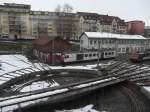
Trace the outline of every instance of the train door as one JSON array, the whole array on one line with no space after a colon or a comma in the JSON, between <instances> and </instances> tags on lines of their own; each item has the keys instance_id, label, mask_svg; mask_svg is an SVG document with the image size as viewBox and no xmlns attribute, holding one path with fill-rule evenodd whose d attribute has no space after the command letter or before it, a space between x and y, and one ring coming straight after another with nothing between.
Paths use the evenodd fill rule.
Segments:
<instances>
[{"instance_id":1,"label":"train door","mask_svg":"<svg viewBox=\"0 0 150 112\"><path fill-rule=\"evenodd\" d=\"M126 48L126 53L129 53L129 47Z\"/></svg>"},{"instance_id":2,"label":"train door","mask_svg":"<svg viewBox=\"0 0 150 112\"><path fill-rule=\"evenodd\" d=\"M84 54L77 54L77 55L76 59L77 57L77 61L79 61L83 60Z\"/></svg>"},{"instance_id":3,"label":"train door","mask_svg":"<svg viewBox=\"0 0 150 112\"><path fill-rule=\"evenodd\" d=\"M101 59L104 59L105 55L104 57L105 53L106 52L101 52Z\"/></svg>"}]
</instances>

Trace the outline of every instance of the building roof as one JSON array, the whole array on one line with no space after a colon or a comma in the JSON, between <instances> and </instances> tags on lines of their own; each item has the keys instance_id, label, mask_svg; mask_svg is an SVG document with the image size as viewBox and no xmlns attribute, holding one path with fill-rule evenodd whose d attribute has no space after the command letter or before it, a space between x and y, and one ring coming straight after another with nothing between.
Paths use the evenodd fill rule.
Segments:
<instances>
[{"instance_id":1,"label":"building roof","mask_svg":"<svg viewBox=\"0 0 150 112\"><path fill-rule=\"evenodd\" d=\"M71 46L71 45L68 41L63 39L60 37L41 37L33 41L34 48L37 49L42 52L48 53L53 52L54 49L55 53L58 52L63 52L69 50L69 49Z\"/></svg>"},{"instance_id":2,"label":"building roof","mask_svg":"<svg viewBox=\"0 0 150 112\"><path fill-rule=\"evenodd\" d=\"M33 41L33 44L42 46L47 44L54 38L46 37L41 37Z\"/></svg>"},{"instance_id":3,"label":"building roof","mask_svg":"<svg viewBox=\"0 0 150 112\"><path fill-rule=\"evenodd\" d=\"M109 38L122 39L146 39L146 38L140 35L132 35L118 34L109 33L99 32L84 32L83 34L87 35L88 38ZM82 35L81 34L81 36L82 36Z\"/></svg>"},{"instance_id":4,"label":"building roof","mask_svg":"<svg viewBox=\"0 0 150 112\"><path fill-rule=\"evenodd\" d=\"M145 29L150 29L150 26L145 26Z\"/></svg>"}]
</instances>

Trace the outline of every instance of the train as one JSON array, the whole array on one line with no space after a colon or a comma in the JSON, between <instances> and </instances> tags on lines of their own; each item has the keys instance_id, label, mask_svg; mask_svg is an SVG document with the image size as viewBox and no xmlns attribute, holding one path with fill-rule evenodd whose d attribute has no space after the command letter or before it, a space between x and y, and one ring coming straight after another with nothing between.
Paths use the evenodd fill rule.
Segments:
<instances>
[{"instance_id":1,"label":"train","mask_svg":"<svg viewBox=\"0 0 150 112\"><path fill-rule=\"evenodd\" d=\"M129 57L130 61L135 62L140 62L148 60L150 60L150 51L147 51L143 52L135 52L130 54Z\"/></svg>"},{"instance_id":2,"label":"train","mask_svg":"<svg viewBox=\"0 0 150 112\"><path fill-rule=\"evenodd\" d=\"M57 53L53 53L53 55L50 53L47 54L34 50L34 55L42 60L44 60L42 61L49 64L54 63L60 63L62 64L67 63L82 62L87 61L98 60L98 59L100 60L105 59L116 58L116 54L117 55L115 50L110 50L92 51L76 52L71 52Z\"/></svg>"}]
</instances>

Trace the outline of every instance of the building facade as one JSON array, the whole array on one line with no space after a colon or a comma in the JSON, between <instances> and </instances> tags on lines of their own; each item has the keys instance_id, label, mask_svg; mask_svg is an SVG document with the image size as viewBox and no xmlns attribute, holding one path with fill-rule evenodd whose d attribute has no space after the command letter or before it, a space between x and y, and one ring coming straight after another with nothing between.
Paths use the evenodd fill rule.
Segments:
<instances>
[{"instance_id":1,"label":"building facade","mask_svg":"<svg viewBox=\"0 0 150 112\"><path fill-rule=\"evenodd\" d=\"M84 32L80 37L80 50L89 50L93 49L93 50L110 49L114 49L119 53L126 53L137 52L137 51L141 52L145 50L145 49L149 49L150 47L149 43L148 45L148 40L142 36L138 35L130 35L118 34L108 33L92 32Z\"/></svg>"},{"instance_id":2,"label":"building facade","mask_svg":"<svg viewBox=\"0 0 150 112\"><path fill-rule=\"evenodd\" d=\"M77 14L79 18L79 35L83 32L103 32L118 33L124 34L127 33L127 24L123 21L125 20L120 19L119 17L104 15L100 15L96 13L91 13L81 12L77 12Z\"/></svg>"},{"instance_id":3,"label":"building facade","mask_svg":"<svg viewBox=\"0 0 150 112\"><path fill-rule=\"evenodd\" d=\"M128 23L127 21L128 29L128 34L135 35L144 35L144 31L145 23L142 21L129 21Z\"/></svg>"},{"instance_id":4,"label":"building facade","mask_svg":"<svg viewBox=\"0 0 150 112\"><path fill-rule=\"evenodd\" d=\"M106 32L113 33L126 34L127 32L133 34L143 34L143 29L144 23L140 21L136 21L128 22L128 27L127 24L120 18L115 16L103 15L102 15L95 13L80 12L74 13L57 12L41 11L32 11L30 5L19 4L9 3L4 3L4 5L0 5L0 39L33 39L45 36L52 37L57 36L61 37L65 39L70 39L74 40L79 39L79 36L84 32Z\"/></svg>"},{"instance_id":5,"label":"building facade","mask_svg":"<svg viewBox=\"0 0 150 112\"><path fill-rule=\"evenodd\" d=\"M41 37L39 38L34 40L33 45L33 54L43 62L50 63L52 63L53 60L57 60L60 61L62 57L61 55L63 55L63 53L69 50L71 45L69 42L59 37L55 37L51 38L47 37Z\"/></svg>"},{"instance_id":6,"label":"building facade","mask_svg":"<svg viewBox=\"0 0 150 112\"><path fill-rule=\"evenodd\" d=\"M27 38L30 37L30 23L29 19L30 15L29 16L30 12L30 5L15 4L5 3L4 5L0 5L0 38L4 38L15 39Z\"/></svg>"},{"instance_id":7,"label":"building facade","mask_svg":"<svg viewBox=\"0 0 150 112\"><path fill-rule=\"evenodd\" d=\"M150 38L150 26L145 26L144 32L144 36L147 38Z\"/></svg>"},{"instance_id":8,"label":"building facade","mask_svg":"<svg viewBox=\"0 0 150 112\"><path fill-rule=\"evenodd\" d=\"M113 16L103 15L99 15L100 23L101 27L101 31L104 32L116 33L125 34L127 33L127 26L124 20L120 19L119 17Z\"/></svg>"},{"instance_id":9,"label":"building facade","mask_svg":"<svg viewBox=\"0 0 150 112\"><path fill-rule=\"evenodd\" d=\"M55 24L55 20L59 19L58 18L56 14L57 13L52 12L40 11L31 11L30 13L31 29L31 33L32 37L38 38L41 37L46 37L44 36L52 37L57 36L57 33Z\"/></svg>"},{"instance_id":10,"label":"building facade","mask_svg":"<svg viewBox=\"0 0 150 112\"><path fill-rule=\"evenodd\" d=\"M74 13L57 12L56 12L55 13L57 16L58 17L55 21L55 25L57 33L57 36L61 37L65 39L71 39L75 40L77 38L78 34L78 18L76 14Z\"/></svg>"}]
</instances>

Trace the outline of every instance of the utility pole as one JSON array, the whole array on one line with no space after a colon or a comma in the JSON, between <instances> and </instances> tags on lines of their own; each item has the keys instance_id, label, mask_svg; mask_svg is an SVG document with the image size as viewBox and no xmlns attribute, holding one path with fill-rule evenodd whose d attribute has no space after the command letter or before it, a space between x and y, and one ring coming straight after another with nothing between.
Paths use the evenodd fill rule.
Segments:
<instances>
[{"instance_id":1,"label":"utility pole","mask_svg":"<svg viewBox=\"0 0 150 112\"><path fill-rule=\"evenodd\" d=\"M52 65L56 64L55 63L54 60L55 62L54 57L55 52L54 54L55 49L54 42L55 42L55 38L53 36L52 43Z\"/></svg>"},{"instance_id":2,"label":"utility pole","mask_svg":"<svg viewBox=\"0 0 150 112\"><path fill-rule=\"evenodd\" d=\"M100 43L102 42L98 41L98 58L97 67L99 66L100 58L99 60L100 56Z\"/></svg>"}]
</instances>

